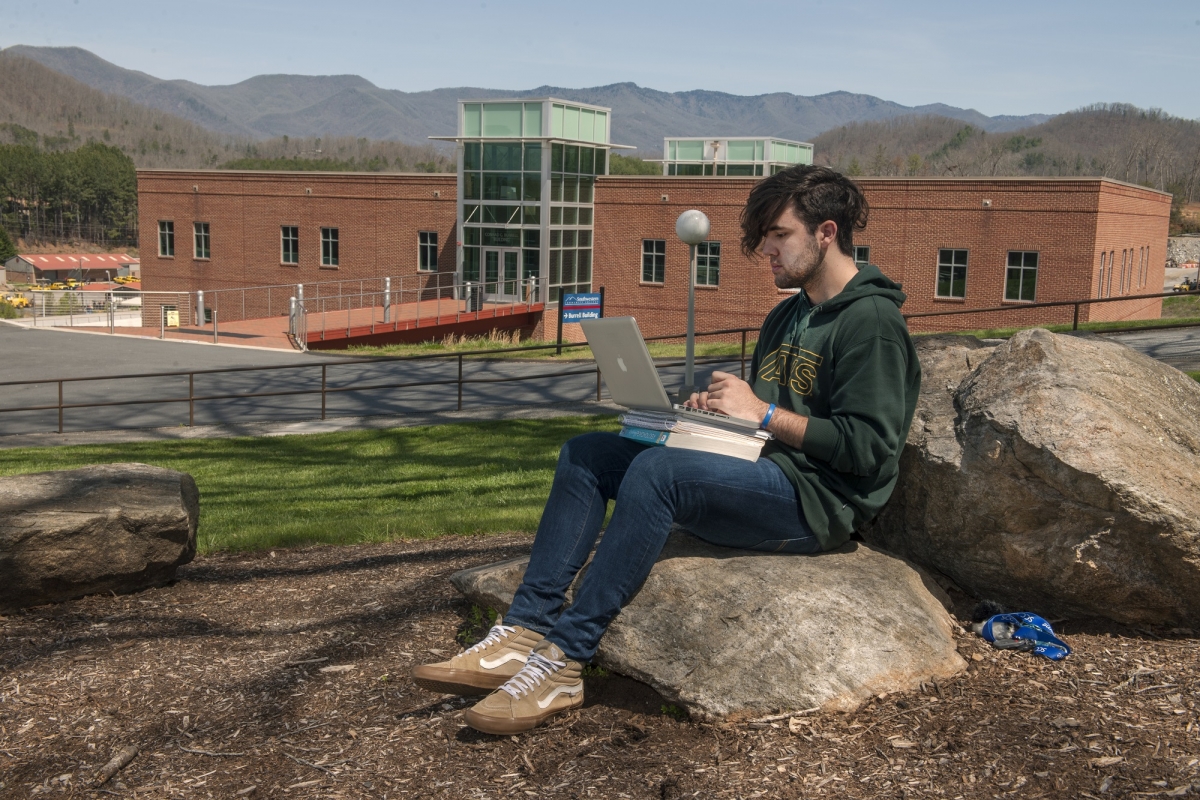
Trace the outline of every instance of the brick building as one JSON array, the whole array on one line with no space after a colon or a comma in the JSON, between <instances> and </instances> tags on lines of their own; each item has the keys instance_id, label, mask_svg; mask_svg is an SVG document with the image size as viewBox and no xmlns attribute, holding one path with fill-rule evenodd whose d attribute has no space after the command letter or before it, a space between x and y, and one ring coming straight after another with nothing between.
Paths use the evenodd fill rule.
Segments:
<instances>
[{"instance_id":1,"label":"brick building","mask_svg":"<svg viewBox=\"0 0 1200 800\"><path fill-rule=\"evenodd\" d=\"M1072 308L1024 308L1028 303L1161 292L1171 195L1106 179L926 178L861 178L871 209L870 225L856 237L856 259L876 263L909 293L905 313L1001 307L1014 310L973 315L913 319L913 330L953 330L1071 320ZM140 170L138 174L140 229L149 240L141 243L143 286L146 291L187 291L356 279L460 273L463 247L458 236L458 177L452 175ZM633 314L647 335L677 333L685 327L688 250L674 235L675 220L684 209L699 208L713 221L710 242L701 245L697 299L697 330L753 326L786 294L776 289L764 264L740 254L738 217L755 177L595 176L591 288L605 287L607 316ZM1081 307L1080 321L1158 317L1161 305L1157 298ZM547 288L553 250L540 259L539 292ZM554 330L552 311L543 329Z\"/></svg>"},{"instance_id":2,"label":"brick building","mask_svg":"<svg viewBox=\"0 0 1200 800\"><path fill-rule=\"evenodd\" d=\"M187 291L396 276L455 271L456 177L448 174L314 173L294 172L138 170L138 188L143 284L146 291Z\"/></svg>"},{"instance_id":3,"label":"brick building","mask_svg":"<svg viewBox=\"0 0 1200 800\"><path fill-rule=\"evenodd\" d=\"M1031 303L1161 292L1171 195L1105 179L1011 179L861 178L871 209L869 227L855 238L856 260L874 263L903 285L909 297L903 311L911 313L1005 307L1011 311L911 320L913 330L947 330L1072 321L1073 308L1021 308ZM597 182L595 286L605 285L608 314L634 314L647 334L681 331L686 323L687 247L674 236L675 219L687 208L700 208L712 221L711 239L719 244L719 278L716 286L697 285L697 327L701 330L755 325L786 293L775 288L766 265L740 254L738 217L752 182L741 178L672 178L611 176ZM1162 302L1157 299L1100 304L1080 309L1080 321L1158 317ZM644 265L662 248L662 280Z\"/></svg>"}]
</instances>

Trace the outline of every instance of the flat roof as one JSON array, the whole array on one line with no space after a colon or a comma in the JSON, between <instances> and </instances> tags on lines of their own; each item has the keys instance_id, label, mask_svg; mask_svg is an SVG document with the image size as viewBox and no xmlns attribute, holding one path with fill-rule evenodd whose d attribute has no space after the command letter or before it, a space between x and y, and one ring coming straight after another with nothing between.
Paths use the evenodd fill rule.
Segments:
<instances>
[{"instance_id":1,"label":"flat roof","mask_svg":"<svg viewBox=\"0 0 1200 800\"><path fill-rule=\"evenodd\" d=\"M459 99L457 103L512 103L549 102L567 104L611 113L611 107L600 106L579 101L568 100L551 96L542 97L521 97L474 99Z\"/></svg>"}]
</instances>

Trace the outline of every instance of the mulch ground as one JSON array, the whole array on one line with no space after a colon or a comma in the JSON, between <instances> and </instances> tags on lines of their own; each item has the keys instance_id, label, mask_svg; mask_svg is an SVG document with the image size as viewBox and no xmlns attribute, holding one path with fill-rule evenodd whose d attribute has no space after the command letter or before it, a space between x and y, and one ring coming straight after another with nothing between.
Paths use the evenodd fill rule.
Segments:
<instances>
[{"instance_id":1,"label":"mulch ground","mask_svg":"<svg viewBox=\"0 0 1200 800\"><path fill-rule=\"evenodd\" d=\"M987 798L1200 796L1199 649L1194 631L1136 631L1106 623L1065 621L1056 624L1076 652L1062 663L994 650L966 632L958 642L971 667L957 679L874 700L857 711L734 724L689 722L649 688L615 675L588 677L586 706L527 735L499 739L465 728L461 714L470 701L424 693L405 679L412 665L452 655L474 628L472 611L446 580L452 571L528 552L528 536L491 536L207 557L183 568L172 586L125 596L97 596L0 618L0 797L85 797L458 798L904 797ZM103 786L95 788L97 772L116 754L133 746L137 756Z\"/></svg>"}]
</instances>

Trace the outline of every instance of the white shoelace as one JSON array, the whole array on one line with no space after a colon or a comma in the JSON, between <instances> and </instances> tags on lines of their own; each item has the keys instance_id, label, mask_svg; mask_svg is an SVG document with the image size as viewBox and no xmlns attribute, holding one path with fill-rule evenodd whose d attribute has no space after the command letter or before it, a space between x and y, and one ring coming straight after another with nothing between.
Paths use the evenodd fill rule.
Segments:
<instances>
[{"instance_id":1,"label":"white shoelace","mask_svg":"<svg viewBox=\"0 0 1200 800\"><path fill-rule=\"evenodd\" d=\"M494 644L498 644L505 639L507 635L515 632L516 628L512 626L508 626L498 622L490 629L489 633L484 639L465 651L465 653L470 653L482 650Z\"/></svg>"},{"instance_id":2,"label":"white shoelace","mask_svg":"<svg viewBox=\"0 0 1200 800\"><path fill-rule=\"evenodd\" d=\"M553 660L532 651L525 665L513 678L500 687L514 698L518 699L524 694L532 691L545 680L558 671L566 667L566 663Z\"/></svg>"}]
</instances>

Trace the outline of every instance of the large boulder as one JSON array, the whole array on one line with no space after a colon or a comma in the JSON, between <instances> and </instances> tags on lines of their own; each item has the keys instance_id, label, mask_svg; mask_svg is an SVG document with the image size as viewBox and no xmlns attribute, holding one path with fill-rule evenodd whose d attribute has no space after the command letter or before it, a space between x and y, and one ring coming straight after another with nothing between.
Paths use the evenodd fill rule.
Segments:
<instances>
[{"instance_id":1,"label":"large boulder","mask_svg":"<svg viewBox=\"0 0 1200 800\"><path fill-rule=\"evenodd\" d=\"M850 710L874 694L915 688L920 682L948 677L966 668L953 639L955 624L943 604L947 601L941 591L909 563L857 542L836 551L814 556L767 554L712 546L677 529L641 589L614 620L602 640L595 661L608 669L647 682L667 699L700 718L750 716L815 708ZM527 557L456 573L451 580L474 603L506 611L524 573Z\"/></svg>"},{"instance_id":2,"label":"large boulder","mask_svg":"<svg viewBox=\"0 0 1200 800\"><path fill-rule=\"evenodd\" d=\"M194 558L200 498L194 479L187 474L142 464L110 464L65 471L0 477L0 612L102 592L126 592L165 584L173 578L176 568Z\"/></svg>"},{"instance_id":3,"label":"large boulder","mask_svg":"<svg viewBox=\"0 0 1200 800\"><path fill-rule=\"evenodd\" d=\"M1109 340L1028 330L991 349L972 339L938 336L917 344L924 372L921 397L901 463L901 477L889 504L862 534L869 541L948 575L966 591L1017 608L1055 616L1097 615L1132 624L1169 623L1193 625L1200 612L1200 384L1173 368Z\"/></svg>"}]
</instances>

